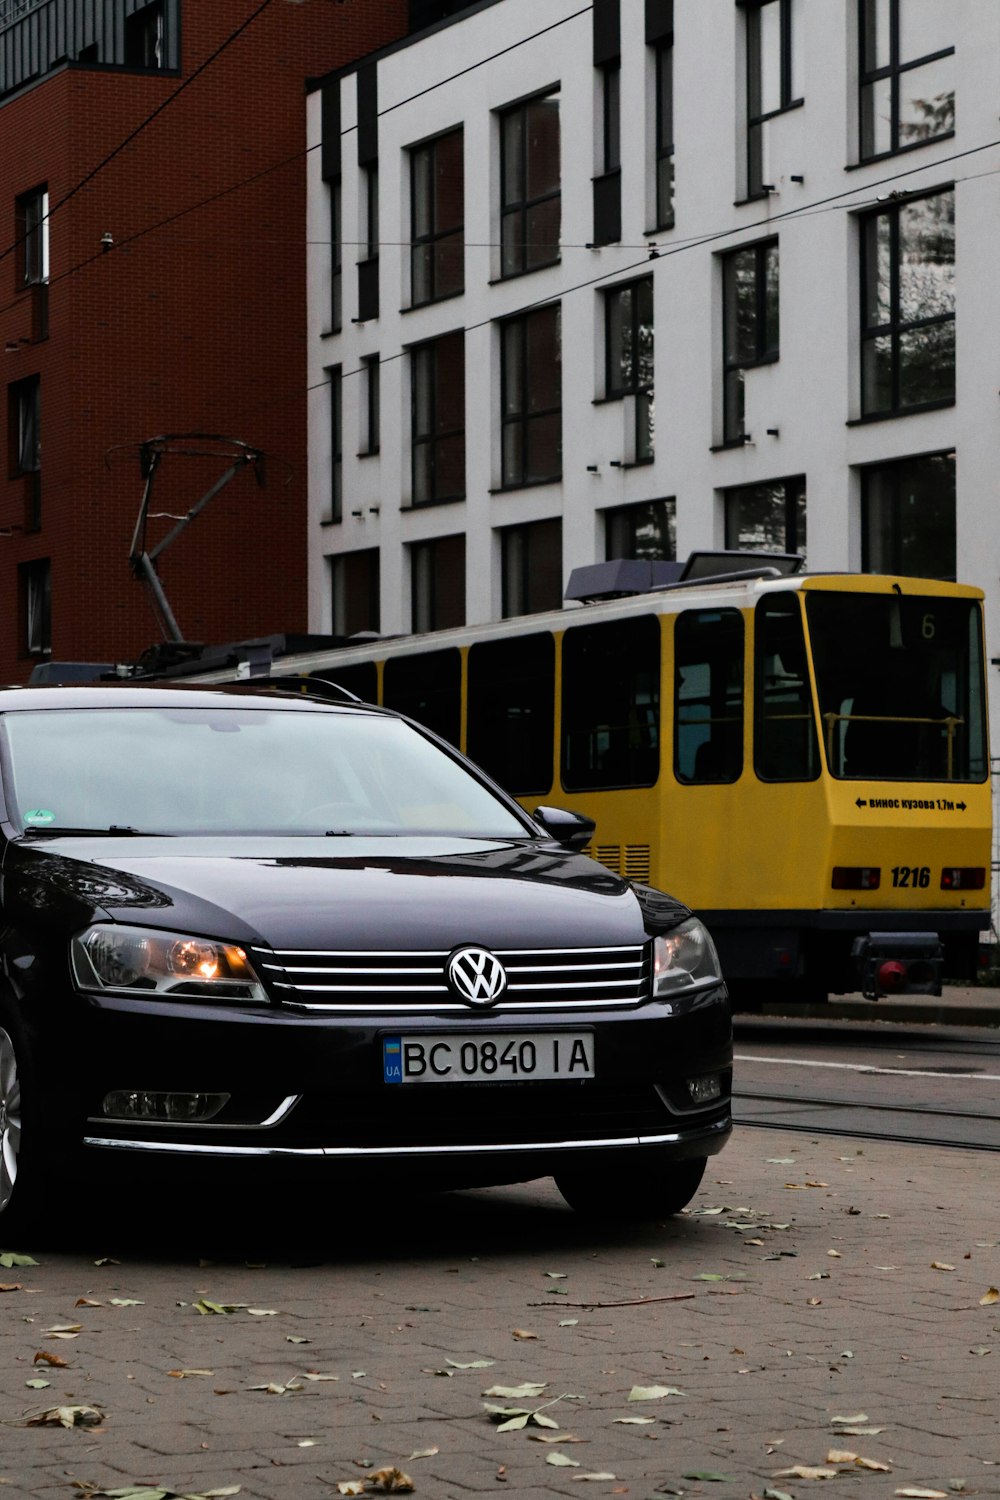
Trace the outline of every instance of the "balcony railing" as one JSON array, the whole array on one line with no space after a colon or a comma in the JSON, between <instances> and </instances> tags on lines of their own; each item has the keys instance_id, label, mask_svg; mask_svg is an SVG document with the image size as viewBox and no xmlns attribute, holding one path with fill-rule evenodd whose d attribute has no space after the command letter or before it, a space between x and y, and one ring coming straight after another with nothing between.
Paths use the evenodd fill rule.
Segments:
<instances>
[{"instance_id":1,"label":"balcony railing","mask_svg":"<svg viewBox=\"0 0 1000 1500\"><path fill-rule=\"evenodd\" d=\"M0 29L10 25L31 11L38 8L45 3L45 0L0 0Z\"/></svg>"}]
</instances>

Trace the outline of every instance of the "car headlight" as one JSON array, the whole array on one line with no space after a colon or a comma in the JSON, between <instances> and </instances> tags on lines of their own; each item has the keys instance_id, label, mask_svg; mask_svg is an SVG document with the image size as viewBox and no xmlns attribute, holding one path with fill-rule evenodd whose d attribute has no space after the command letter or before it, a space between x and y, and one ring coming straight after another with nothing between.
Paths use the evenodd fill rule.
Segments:
<instances>
[{"instance_id":1,"label":"car headlight","mask_svg":"<svg viewBox=\"0 0 1000 1500\"><path fill-rule=\"evenodd\" d=\"M670 995L689 987L713 981L720 982L722 977L717 952L708 931L698 919L691 917L666 935L654 937L654 966L653 989L654 996Z\"/></svg>"},{"instance_id":2,"label":"car headlight","mask_svg":"<svg viewBox=\"0 0 1000 1500\"><path fill-rule=\"evenodd\" d=\"M72 967L77 986L83 990L147 996L169 996L219 1001L268 1002L266 994L244 950L237 945L179 933L113 924L96 924L73 938L71 947Z\"/></svg>"}]
</instances>

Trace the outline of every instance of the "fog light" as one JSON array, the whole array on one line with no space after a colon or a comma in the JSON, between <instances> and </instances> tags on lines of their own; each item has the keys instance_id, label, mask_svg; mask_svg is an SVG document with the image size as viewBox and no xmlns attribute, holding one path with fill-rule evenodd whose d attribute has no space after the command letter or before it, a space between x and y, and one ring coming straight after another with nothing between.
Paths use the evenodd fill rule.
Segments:
<instances>
[{"instance_id":1,"label":"fog light","mask_svg":"<svg viewBox=\"0 0 1000 1500\"><path fill-rule=\"evenodd\" d=\"M157 1092L130 1090L117 1090L106 1094L102 1107L102 1114L108 1118L142 1121L179 1123L199 1123L211 1119L221 1111L231 1096L225 1093L203 1093Z\"/></svg>"},{"instance_id":2,"label":"fog light","mask_svg":"<svg viewBox=\"0 0 1000 1500\"><path fill-rule=\"evenodd\" d=\"M719 1098L721 1094L721 1080L719 1075L712 1074L686 1081L692 1101L696 1104L704 1104Z\"/></svg>"}]
</instances>

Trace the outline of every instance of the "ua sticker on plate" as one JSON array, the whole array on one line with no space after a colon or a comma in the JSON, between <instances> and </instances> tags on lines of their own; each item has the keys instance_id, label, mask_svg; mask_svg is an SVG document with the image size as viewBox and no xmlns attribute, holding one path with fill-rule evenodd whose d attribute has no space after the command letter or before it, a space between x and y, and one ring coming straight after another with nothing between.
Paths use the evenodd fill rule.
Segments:
<instances>
[{"instance_id":1,"label":"ua sticker on plate","mask_svg":"<svg viewBox=\"0 0 1000 1500\"><path fill-rule=\"evenodd\" d=\"M383 1039L383 1057L384 1081L388 1083L402 1083L401 1058L401 1043L398 1037Z\"/></svg>"}]
</instances>

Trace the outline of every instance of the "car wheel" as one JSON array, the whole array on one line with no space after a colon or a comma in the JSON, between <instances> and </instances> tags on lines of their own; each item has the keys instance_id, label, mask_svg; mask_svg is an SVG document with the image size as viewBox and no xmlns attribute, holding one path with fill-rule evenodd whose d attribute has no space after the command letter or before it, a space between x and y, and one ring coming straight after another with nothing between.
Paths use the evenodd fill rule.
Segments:
<instances>
[{"instance_id":1,"label":"car wheel","mask_svg":"<svg viewBox=\"0 0 1000 1500\"><path fill-rule=\"evenodd\" d=\"M628 1152L607 1152L555 1173L556 1185L566 1201L575 1211L593 1217L639 1220L659 1219L679 1212L691 1201L701 1182L707 1165L705 1158L666 1162L654 1152L639 1149Z\"/></svg>"},{"instance_id":2,"label":"car wheel","mask_svg":"<svg viewBox=\"0 0 1000 1500\"><path fill-rule=\"evenodd\" d=\"M36 1123L28 1049L20 1031L13 1021L0 1011L0 1247L11 1250L9 1235L33 1224L43 1180L43 1146Z\"/></svg>"}]
</instances>

